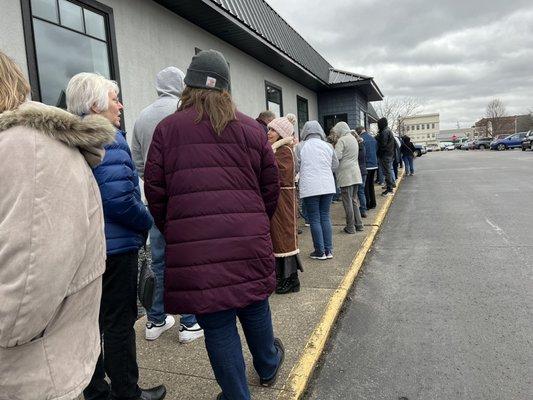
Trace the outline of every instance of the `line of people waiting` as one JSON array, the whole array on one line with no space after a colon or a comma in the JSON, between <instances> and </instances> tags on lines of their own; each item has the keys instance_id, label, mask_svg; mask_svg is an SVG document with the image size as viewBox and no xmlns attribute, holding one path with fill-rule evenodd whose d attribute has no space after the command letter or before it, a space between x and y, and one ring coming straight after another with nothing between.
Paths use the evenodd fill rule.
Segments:
<instances>
[{"instance_id":1,"label":"line of people waiting","mask_svg":"<svg viewBox=\"0 0 533 400\"><path fill-rule=\"evenodd\" d=\"M0 388L10 399L75 398L83 391L85 399L164 399L167 389L162 385L146 389L139 388L134 325L137 315L136 297L138 253L149 235L156 286L154 304L147 312L145 339L154 340L176 323L172 315L180 315L179 341L186 343L203 336L213 371L222 390L217 399L250 399L236 318L241 322L261 386L273 386L284 359L284 344L274 335L268 298L273 291L282 294L300 291L298 272L303 271L296 229L300 196L310 226L314 249L310 257L321 261L334 258L330 208L336 188L334 173L341 190L346 216L345 234L362 230L367 210L376 207L374 176L380 163L387 185L384 196L393 190L390 132L381 119L376 139L361 127L352 132L345 122L333 127L334 147L327 142L325 133L317 121L306 121L298 143L294 114L277 118L266 110L256 121L237 111L229 90L229 68L222 54L209 49L194 56L186 74L174 67L164 68L156 77L157 100L141 112L134 126L131 152L124 132L120 130L122 109L118 84L94 73L75 74L66 88L67 111L28 100L30 87L17 65L0 52L0 138L1 186L8 189L0 201L1 265L0 358ZM148 208L141 199L139 177L143 178Z\"/></svg>"}]
</instances>

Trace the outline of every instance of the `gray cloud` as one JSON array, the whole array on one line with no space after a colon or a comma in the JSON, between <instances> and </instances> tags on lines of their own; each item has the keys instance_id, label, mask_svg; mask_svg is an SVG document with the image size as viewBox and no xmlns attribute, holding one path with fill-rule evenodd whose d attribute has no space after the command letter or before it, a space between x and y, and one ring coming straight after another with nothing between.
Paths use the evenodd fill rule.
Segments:
<instances>
[{"instance_id":1,"label":"gray cloud","mask_svg":"<svg viewBox=\"0 0 533 400\"><path fill-rule=\"evenodd\" d=\"M447 0L436 2L417 0L339 0L326 3L320 0L267 0L270 5L334 66L374 77L384 93L389 96L413 96L420 99L425 112L440 112L442 128L454 127L458 119L464 127L471 125L484 114L486 104L495 97L502 98L510 114L522 113L533 107L533 3L529 0L509 0L504 2L492 0Z\"/></svg>"}]
</instances>

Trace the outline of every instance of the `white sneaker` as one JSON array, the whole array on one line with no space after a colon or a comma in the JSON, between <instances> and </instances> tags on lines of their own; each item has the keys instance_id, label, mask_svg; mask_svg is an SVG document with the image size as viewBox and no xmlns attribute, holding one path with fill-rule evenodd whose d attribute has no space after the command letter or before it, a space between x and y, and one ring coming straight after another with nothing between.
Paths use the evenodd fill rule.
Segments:
<instances>
[{"instance_id":1,"label":"white sneaker","mask_svg":"<svg viewBox=\"0 0 533 400\"><path fill-rule=\"evenodd\" d=\"M180 324L179 333L179 343L188 343L193 341L204 336L204 332L197 322L192 327L187 327L183 324Z\"/></svg>"},{"instance_id":2,"label":"white sneaker","mask_svg":"<svg viewBox=\"0 0 533 400\"><path fill-rule=\"evenodd\" d=\"M160 337L162 333L171 328L175 323L175 318L171 315L167 315L165 320L161 325L157 325L149 321L146 323L145 334L145 338L150 341L155 340Z\"/></svg>"}]
</instances>

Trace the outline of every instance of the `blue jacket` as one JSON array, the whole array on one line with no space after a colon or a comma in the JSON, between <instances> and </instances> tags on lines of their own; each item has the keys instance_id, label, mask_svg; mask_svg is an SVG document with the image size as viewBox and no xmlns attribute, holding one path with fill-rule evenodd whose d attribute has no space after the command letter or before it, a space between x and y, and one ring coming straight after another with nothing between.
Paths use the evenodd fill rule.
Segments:
<instances>
[{"instance_id":1,"label":"blue jacket","mask_svg":"<svg viewBox=\"0 0 533 400\"><path fill-rule=\"evenodd\" d=\"M361 134L362 139L364 140L364 144L366 152L366 169L375 169L378 167L377 154L377 142L375 138L366 131Z\"/></svg>"},{"instance_id":2,"label":"blue jacket","mask_svg":"<svg viewBox=\"0 0 533 400\"><path fill-rule=\"evenodd\" d=\"M105 146L105 155L102 163L92 170L99 187L104 211L106 246L108 255L118 254L137 250L144 244L144 236L153 224L153 220L141 199L138 174L133 163L129 147L126 140L124 131L117 131L114 143Z\"/></svg>"}]
</instances>

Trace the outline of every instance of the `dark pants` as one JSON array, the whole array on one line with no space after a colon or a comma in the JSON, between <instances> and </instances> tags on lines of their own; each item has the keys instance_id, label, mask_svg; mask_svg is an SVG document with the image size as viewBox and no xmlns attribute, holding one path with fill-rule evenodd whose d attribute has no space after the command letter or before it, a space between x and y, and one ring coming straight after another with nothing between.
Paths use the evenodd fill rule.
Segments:
<instances>
[{"instance_id":1,"label":"dark pants","mask_svg":"<svg viewBox=\"0 0 533 400\"><path fill-rule=\"evenodd\" d=\"M366 205L367 209L372 209L376 207L376 201L374 183L374 179L377 169L373 169L371 170L367 170L367 176L365 185L365 189Z\"/></svg>"},{"instance_id":2,"label":"dark pants","mask_svg":"<svg viewBox=\"0 0 533 400\"><path fill-rule=\"evenodd\" d=\"M264 379L272 378L280 361L280 357L274 344L274 336L268 299L247 305L249 306L239 309L233 309L207 314L197 315L197 321L204 331L206 348L216 379L222 390L225 400L250 400L250 394L247 382L245 364L242 351L242 347L236 324L236 318L239 318L249 349L252 355L254 368L260 377Z\"/></svg>"},{"instance_id":3,"label":"dark pants","mask_svg":"<svg viewBox=\"0 0 533 400\"><path fill-rule=\"evenodd\" d=\"M100 310L100 331L102 335L103 351L100 355L91 381L84 391L85 400L124 399L134 399L139 397L141 393L138 383L138 367L136 359L136 349L134 325L137 315L137 267L138 251L114 255L107 255L106 270L103 276L102 298ZM106 373L112 385L110 385L105 381Z\"/></svg>"},{"instance_id":4,"label":"dark pants","mask_svg":"<svg viewBox=\"0 0 533 400\"><path fill-rule=\"evenodd\" d=\"M394 174L393 169L392 163L393 163L392 157L381 157L380 159L379 157L379 162L382 168L385 180L387 190L392 190L395 186L393 175Z\"/></svg>"},{"instance_id":5,"label":"dark pants","mask_svg":"<svg viewBox=\"0 0 533 400\"><path fill-rule=\"evenodd\" d=\"M366 174L362 174L362 184L358 185L358 191L357 195L358 195L360 207L359 208L361 213L363 213L367 211L368 210L365 192L366 188L366 182L368 173L364 173Z\"/></svg>"}]
</instances>

